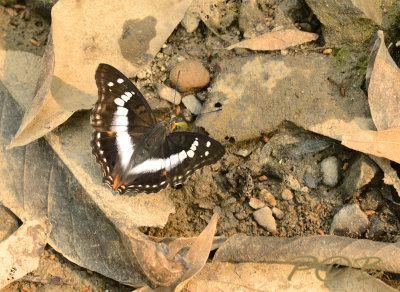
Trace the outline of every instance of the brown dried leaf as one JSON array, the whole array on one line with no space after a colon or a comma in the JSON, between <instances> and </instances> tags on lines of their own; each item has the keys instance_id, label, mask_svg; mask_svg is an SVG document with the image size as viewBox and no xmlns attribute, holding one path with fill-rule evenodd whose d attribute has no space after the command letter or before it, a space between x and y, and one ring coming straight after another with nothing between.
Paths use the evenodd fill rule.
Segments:
<instances>
[{"instance_id":1,"label":"brown dried leaf","mask_svg":"<svg viewBox=\"0 0 400 292\"><path fill-rule=\"evenodd\" d=\"M17 104L0 82L0 171L1 175L0 186L0 203L8 208L24 222L32 220L37 218L41 220L47 218L53 227L49 240L52 247L71 261L83 267L100 273L115 280L137 286L142 286L146 284L144 276L140 272L133 259L129 257L130 251L126 250L115 225L97 205L55 154L43 138L31 143L27 146L10 149L5 149L16 131L19 123L22 118L22 112ZM108 194L109 200L116 198L109 191ZM125 224L134 224L139 221L133 221ZM130 216L125 216L125 220L129 220ZM121 219L124 214L117 214ZM87 156L92 157L88 150ZM115 217L109 216L116 221Z\"/></svg>"},{"instance_id":2,"label":"brown dried leaf","mask_svg":"<svg viewBox=\"0 0 400 292\"><path fill-rule=\"evenodd\" d=\"M89 2L83 2L78 5L74 2L68 1L58 1L52 10L52 33L54 48L49 44L47 49L49 58L44 61L44 67L36 95L16 136L12 142L11 147L24 145L44 135L68 119L75 111L91 108L97 98L97 89L94 78L95 71L99 63L110 63L129 76L135 75L148 66L155 55L181 20L191 0L142 1L138 0L118 1L111 1L100 0L94 5ZM136 9L124 9L132 6Z\"/></svg>"},{"instance_id":3,"label":"brown dried leaf","mask_svg":"<svg viewBox=\"0 0 400 292\"><path fill-rule=\"evenodd\" d=\"M378 31L378 38L371 53L367 73L368 99L372 117L376 127L379 130L384 130L392 128L400 127L400 71L392 59L384 43L384 35L382 31Z\"/></svg>"},{"instance_id":4,"label":"brown dried leaf","mask_svg":"<svg viewBox=\"0 0 400 292\"><path fill-rule=\"evenodd\" d=\"M36 220L28 221L21 226L17 231L5 240L0 243L0 289L12 282L22 277L28 273L34 270L38 267L41 253L47 242L51 227L49 221L45 219L46 220Z\"/></svg>"},{"instance_id":5,"label":"brown dried leaf","mask_svg":"<svg viewBox=\"0 0 400 292\"><path fill-rule=\"evenodd\" d=\"M135 259L136 263L140 268L141 272L146 276L149 286L155 288L157 287L169 290L173 290L178 285L192 276L202 269L208 258L211 248L218 218L215 214L211 219L208 225L194 242L187 253L183 256L179 253L174 252L172 255L169 249L164 243L156 243L151 241L145 236L136 230L132 230L121 227L121 235L128 250L132 251L131 258Z\"/></svg>"},{"instance_id":6,"label":"brown dried leaf","mask_svg":"<svg viewBox=\"0 0 400 292\"><path fill-rule=\"evenodd\" d=\"M262 35L253 39L245 40L241 42L231 45L226 49L241 48L245 48L253 50L260 50L264 51L273 50L279 50L294 46L316 40L319 36L316 34L305 32L295 29L286 29L288 30L275 31L269 32Z\"/></svg>"},{"instance_id":7,"label":"brown dried leaf","mask_svg":"<svg viewBox=\"0 0 400 292\"><path fill-rule=\"evenodd\" d=\"M334 269L330 271L325 267L321 266L318 270L319 280L316 275L316 271L313 268L296 271L289 281L289 277L292 272L294 267L291 265L273 264L255 263L239 263L235 264L231 263L214 262L206 264L203 270L186 283L184 287L180 291L246 291L244 292L264 291L334 291L397 291L381 281L357 270L349 269L338 270ZM322 281L321 279L327 279L327 281Z\"/></svg>"},{"instance_id":8,"label":"brown dried leaf","mask_svg":"<svg viewBox=\"0 0 400 292\"><path fill-rule=\"evenodd\" d=\"M240 234L236 234L228 239L217 251L214 257L214 261L235 262L278 262L293 263L295 258L299 256L304 256L309 257L309 260L316 259L320 262L328 258L335 256L341 256L350 261L341 261L341 264L346 266L350 262L354 268L361 268L366 262L367 258L375 259L379 257L380 261L375 262L373 268L396 273L400 273L400 262L397 255L400 253L400 242L394 243L385 243L359 239L354 239L336 236L313 236L293 238L257 237L250 237Z\"/></svg>"},{"instance_id":9,"label":"brown dried leaf","mask_svg":"<svg viewBox=\"0 0 400 292\"><path fill-rule=\"evenodd\" d=\"M344 135L342 139L342 144L349 148L380 157L383 157L396 162L400 164L400 128L395 128L382 131L363 131L355 132L351 134Z\"/></svg>"}]
</instances>

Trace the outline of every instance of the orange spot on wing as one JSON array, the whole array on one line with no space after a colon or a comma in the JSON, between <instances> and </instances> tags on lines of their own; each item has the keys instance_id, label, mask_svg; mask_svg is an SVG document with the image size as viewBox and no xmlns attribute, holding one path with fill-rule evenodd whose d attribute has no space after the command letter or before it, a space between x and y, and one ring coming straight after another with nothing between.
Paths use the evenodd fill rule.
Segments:
<instances>
[{"instance_id":1,"label":"orange spot on wing","mask_svg":"<svg viewBox=\"0 0 400 292\"><path fill-rule=\"evenodd\" d=\"M119 186L119 178L117 175L114 180L114 182L112 186L113 189L117 189Z\"/></svg>"},{"instance_id":2,"label":"orange spot on wing","mask_svg":"<svg viewBox=\"0 0 400 292\"><path fill-rule=\"evenodd\" d=\"M163 177L164 176L166 176L166 174L167 174L165 170L162 172Z\"/></svg>"},{"instance_id":3,"label":"orange spot on wing","mask_svg":"<svg viewBox=\"0 0 400 292\"><path fill-rule=\"evenodd\" d=\"M107 135L110 136L114 135L114 132L110 131L107 131Z\"/></svg>"}]
</instances>

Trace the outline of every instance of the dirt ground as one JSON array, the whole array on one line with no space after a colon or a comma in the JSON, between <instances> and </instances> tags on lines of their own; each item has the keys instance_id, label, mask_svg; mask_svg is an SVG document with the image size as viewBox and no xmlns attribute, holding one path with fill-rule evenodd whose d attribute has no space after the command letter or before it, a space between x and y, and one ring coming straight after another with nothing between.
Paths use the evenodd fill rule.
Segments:
<instances>
[{"instance_id":1,"label":"dirt ground","mask_svg":"<svg viewBox=\"0 0 400 292\"><path fill-rule=\"evenodd\" d=\"M213 213L218 213L220 217L216 235L229 235L240 233L256 236L273 236L286 237L329 234L333 216L345 205L351 202L357 202L363 211L371 210L371 204L375 203L373 216L382 225L377 233L373 224L365 233L355 236L385 242L394 242L399 240L400 221L399 220L400 208L381 194L392 191L378 179L359 192L338 197L339 187L329 187L320 183L308 193L292 191L294 197L289 200L283 199L281 193L287 188L278 171L288 172L302 183L301 187L307 186L303 177L326 157L335 156L342 160L340 183L346 175L346 168L357 158L358 153L341 146L339 142L297 128L293 125L285 124L275 131L252 141L227 144L226 154L220 162L198 172L189 179L183 187L175 192L173 197L176 213L170 215L167 225L163 228L141 228L142 232L154 236L187 237L197 235L203 230ZM156 88L152 85L157 81L170 85L168 78L169 69L179 62L178 56L189 58L194 57L202 61L211 74L211 80L218 71L218 64L220 60L233 57L239 51L213 50L223 40L208 29L207 25L201 24L191 35L180 25L169 38L165 46L153 61L150 77L138 80L145 97L151 99L156 99ZM65 291L130 291L130 288L93 272L81 268L70 262L48 246L43 253L40 268L23 279L8 286L2 291L50 291L61 284L65 284ZM1 0L0 5L0 42L6 49L27 51L39 55L43 54L50 26L49 20L35 11L29 1L23 3L26 7L14 8L12 1ZM283 211L285 217L276 220L277 232L270 232L258 225L253 216L254 210L249 204L250 198L264 200L265 189L275 197L275 207ZM288 148L276 138L283 134L294 137L299 137L299 141L307 142L313 140L324 146L322 151L297 152ZM266 177L262 177L256 169L261 166L257 164L257 153L274 137L277 139L277 148L270 168L263 171ZM400 289L400 276L386 273L380 278L396 288ZM239 30L236 20L223 31L233 39L237 38ZM198 186L195 181L198 176L208 177L209 184ZM243 157L237 153L244 150L255 155ZM243 55L255 53L250 51L239 52ZM168 113L164 110L159 110L160 116ZM43 281L42 275L59 275L49 276ZM231 1L233 5L238 5L238 1ZM313 173L316 177L320 177L321 173ZM378 172L378 177L382 178L382 174ZM201 94L208 94L206 90Z\"/></svg>"}]
</instances>

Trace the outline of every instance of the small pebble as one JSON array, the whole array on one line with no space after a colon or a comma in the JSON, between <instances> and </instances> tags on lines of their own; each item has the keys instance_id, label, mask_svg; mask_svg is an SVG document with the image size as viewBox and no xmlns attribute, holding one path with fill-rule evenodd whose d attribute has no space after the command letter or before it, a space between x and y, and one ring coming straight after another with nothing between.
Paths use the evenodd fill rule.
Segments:
<instances>
[{"instance_id":1,"label":"small pebble","mask_svg":"<svg viewBox=\"0 0 400 292\"><path fill-rule=\"evenodd\" d=\"M200 101L193 95L187 95L182 98L182 100L183 104L187 107L186 108L190 110L190 112L196 115L200 114L202 107L202 105Z\"/></svg>"},{"instance_id":2,"label":"small pebble","mask_svg":"<svg viewBox=\"0 0 400 292\"><path fill-rule=\"evenodd\" d=\"M205 87L210 81L210 73L206 70L201 62L196 60L186 60L177 64L171 71L169 76L171 83L175 86L177 82L178 76L179 71L178 90L181 92L193 91L197 89Z\"/></svg>"},{"instance_id":3,"label":"small pebble","mask_svg":"<svg viewBox=\"0 0 400 292\"><path fill-rule=\"evenodd\" d=\"M332 53L332 49L330 48L326 49L324 49L323 52L324 55L330 55Z\"/></svg>"},{"instance_id":4,"label":"small pebble","mask_svg":"<svg viewBox=\"0 0 400 292\"><path fill-rule=\"evenodd\" d=\"M282 219L284 216L283 210L282 212L280 209L279 209L275 207L273 207L272 210L273 215L278 219Z\"/></svg>"},{"instance_id":5,"label":"small pebble","mask_svg":"<svg viewBox=\"0 0 400 292\"><path fill-rule=\"evenodd\" d=\"M268 231L274 234L277 230L276 229L276 223L274 217L273 217L271 209L267 207L265 207L255 211L253 214L254 218L258 224L264 228Z\"/></svg>"},{"instance_id":6,"label":"small pebble","mask_svg":"<svg viewBox=\"0 0 400 292\"><path fill-rule=\"evenodd\" d=\"M226 207L235 203L236 203L237 199L231 196L225 200L221 203L221 207L225 208Z\"/></svg>"},{"instance_id":7,"label":"small pebble","mask_svg":"<svg viewBox=\"0 0 400 292\"><path fill-rule=\"evenodd\" d=\"M265 203L260 200L256 198L250 198L249 205L254 209L259 209L264 207L265 205Z\"/></svg>"},{"instance_id":8,"label":"small pebble","mask_svg":"<svg viewBox=\"0 0 400 292\"><path fill-rule=\"evenodd\" d=\"M264 189L263 188L260 192L259 196L262 201L266 202L267 205L273 207L277 205L276 199L275 198L268 190Z\"/></svg>"},{"instance_id":9,"label":"small pebble","mask_svg":"<svg viewBox=\"0 0 400 292\"><path fill-rule=\"evenodd\" d=\"M321 169L323 176L323 183L327 186L333 187L337 185L339 178L339 171L338 173L339 167L339 160L334 156L330 156L321 161Z\"/></svg>"},{"instance_id":10,"label":"small pebble","mask_svg":"<svg viewBox=\"0 0 400 292\"><path fill-rule=\"evenodd\" d=\"M244 212L238 212L234 214L235 218L239 220L243 220L247 218L249 216Z\"/></svg>"},{"instance_id":11,"label":"small pebble","mask_svg":"<svg viewBox=\"0 0 400 292\"><path fill-rule=\"evenodd\" d=\"M245 157L244 158L250 155L251 153L252 152L246 149L240 148L242 149L237 150L234 154L241 157Z\"/></svg>"},{"instance_id":12,"label":"small pebble","mask_svg":"<svg viewBox=\"0 0 400 292\"><path fill-rule=\"evenodd\" d=\"M286 49L282 49L281 51L281 55L284 56L286 56L288 54L288 50Z\"/></svg>"},{"instance_id":13,"label":"small pebble","mask_svg":"<svg viewBox=\"0 0 400 292\"><path fill-rule=\"evenodd\" d=\"M268 180L267 176L263 175L259 177L258 176L258 180L261 182Z\"/></svg>"},{"instance_id":14,"label":"small pebble","mask_svg":"<svg viewBox=\"0 0 400 292\"><path fill-rule=\"evenodd\" d=\"M289 189L284 189L281 194L282 198L283 199L289 201L293 199L293 194L291 190Z\"/></svg>"},{"instance_id":15,"label":"small pebble","mask_svg":"<svg viewBox=\"0 0 400 292\"><path fill-rule=\"evenodd\" d=\"M196 96L200 101L204 102L205 101L207 96L205 95L207 94L201 93L197 93Z\"/></svg>"},{"instance_id":16,"label":"small pebble","mask_svg":"<svg viewBox=\"0 0 400 292\"><path fill-rule=\"evenodd\" d=\"M156 86L159 97L167 101L176 105L179 105L181 102L181 97L180 93L171 88L161 84L157 84Z\"/></svg>"}]
</instances>

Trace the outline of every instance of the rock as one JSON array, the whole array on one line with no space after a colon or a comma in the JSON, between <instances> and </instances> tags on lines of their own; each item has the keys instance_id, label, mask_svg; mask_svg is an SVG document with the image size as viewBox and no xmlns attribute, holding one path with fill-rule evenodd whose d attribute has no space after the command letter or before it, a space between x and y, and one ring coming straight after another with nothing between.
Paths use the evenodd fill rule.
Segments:
<instances>
[{"instance_id":1,"label":"rock","mask_svg":"<svg viewBox=\"0 0 400 292\"><path fill-rule=\"evenodd\" d=\"M259 196L262 201L266 202L267 205L273 207L277 205L276 199L275 198L272 194L272 193L265 189L262 189L260 192Z\"/></svg>"},{"instance_id":2,"label":"rock","mask_svg":"<svg viewBox=\"0 0 400 292\"><path fill-rule=\"evenodd\" d=\"M226 207L231 205L235 203L236 203L237 199L232 196L229 197L222 202L221 205L222 208L226 208Z\"/></svg>"},{"instance_id":3,"label":"rock","mask_svg":"<svg viewBox=\"0 0 400 292\"><path fill-rule=\"evenodd\" d=\"M282 219L284 216L283 210L282 212L280 209L279 209L275 207L273 207L272 210L273 215L278 219Z\"/></svg>"},{"instance_id":4,"label":"rock","mask_svg":"<svg viewBox=\"0 0 400 292\"><path fill-rule=\"evenodd\" d=\"M378 166L371 159L365 155L359 155L356 159L350 166L344 175L345 177L341 186L346 195L351 195L355 192L364 189L372 180L376 175L379 170Z\"/></svg>"},{"instance_id":5,"label":"rock","mask_svg":"<svg viewBox=\"0 0 400 292\"><path fill-rule=\"evenodd\" d=\"M212 210L215 206L216 205L212 202L208 201L201 201L198 203L199 207L199 208Z\"/></svg>"},{"instance_id":6,"label":"rock","mask_svg":"<svg viewBox=\"0 0 400 292\"><path fill-rule=\"evenodd\" d=\"M203 102L205 101L207 96L203 93L200 92L196 94L197 99L198 99Z\"/></svg>"},{"instance_id":7,"label":"rock","mask_svg":"<svg viewBox=\"0 0 400 292\"><path fill-rule=\"evenodd\" d=\"M285 201L289 201L293 199L293 194L291 190L286 188L286 189L283 190L281 194L282 199L287 200Z\"/></svg>"},{"instance_id":8,"label":"rock","mask_svg":"<svg viewBox=\"0 0 400 292\"><path fill-rule=\"evenodd\" d=\"M197 115L201 112L202 106L202 105L198 99L193 95L187 95L182 98L183 105L184 104L189 111L194 114Z\"/></svg>"},{"instance_id":9,"label":"rock","mask_svg":"<svg viewBox=\"0 0 400 292\"><path fill-rule=\"evenodd\" d=\"M248 216L245 212L241 211L243 212L238 212L234 213L235 218L239 220L243 220L247 218Z\"/></svg>"},{"instance_id":10,"label":"rock","mask_svg":"<svg viewBox=\"0 0 400 292\"><path fill-rule=\"evenodd\" d=\"M182 110L180 116L182 116L186 122L192 122L194 117L190 111L186 108Z\"/></svg>"},{"instance_id":11,"label":"rock","mask_svg":"<svg viewBox=\"0 0 400 292\"><path fill-rule=\"evenodd\" d=\"M306 172L303 177L303 179L307 187L312 188L317 188L318 185L320 181L320 177L319 176L315 174L310 172Z\"/></svg>"},{"instance_id":12,"label":"rock","mask_svg":"<svg viewBox=\"0 0 400 292\"><path fill-rule=\"evenodd\" d=\"M361 201L360 205L363 210L377 210L379 206L383 204L384 201L381 194L379 190L374 189L366 193L363 201Z\"/></svg>"},{"instance_id":13,"label":"rock","mask_svg":"<svg viewBox=\"0 0 400 292\"><path fill-rule=\"evenodd\" d=\"M245 38L247 39L255 37L257 35L262 34L259 32L264 32L269 31L264 21L264 16L263 12L259 9L258 5L257 0L247 0L242 2L240 9L239 20L239 28ZM258 25L258 31L256 29Z\"/></svg>"},{"instance_id":14,"label":"rock","mask_svg":"<svg viewBox=\"0 0 400 292\"><path fill-rule=\"evenodd\" d=\"M367 234L369 239L370 238L376 240L380 239L382 237L386 234L387 234L387 223L382 220L376 215L372 215L371 218L370 223Z\"/></svg>"},{"instance_id":15,"label":"rock","mask_svg":"<svg viewBox=\"0 0 400 292\"><path fill-rule=\"evenodd\" d=\"M175 86L177 82L178 72L180 72L178 83L178 90L181 92L193 91L205 87L209 83L210 79L210 75L208 71L204 67L200 61L194 60L184 60L176 65L171 71L169 76L171 83Z\"/></svg>"},{"instance_id":16,"label":"rock","mask_svg":"<svg viewBox=\"0 0 400 292\"><path fill-rule=\"evenodd\" d=\"M355 235L359 235L363 233L367 228L369 223L367 215L363 212L357 204L352 204L344 207L334 216L331 226L330 230L330 234L345 235L351 234Z\"/></svg>"},{"instance_id":17,"label":"rock","mask_svg":"<svg viewBox=\"0 0 400 292\"><path fill-rule=\"evenodd\" d=\"M323 176L323 183L328 186L333 187L337 185L339 178L339 161L335 156L331 156L326 158L321 162L321 169Z\"/></svg>"},{"instance_id":18,"label":"rock","mask_svg":"<svg viewBox=\"0 0 400 292\"><path fill-rule=\"evenodd\" d=\"M249 205L254 209L259 209L264 207L265 205L265 203L260 200L256 198L250 198Z\"/></svg>"},{"instance_id":19,"label":"rock","mask_svg":"<svg viewBox=\"0 0 400 292\"><path fill-rule=\"evenodd\" d=\"M200 22L200 19L198 15L191 10L189 8L188 10L183 18L181 22L182 26L185 28L186 32L190 34L191 33L196 30Z\"/></svg>"},{"instance_id":20,"label":"rock","mask_svg":"<svg viewBox=\"0 0 400 292\"><path fill-rule=\"evenodd\" d=\"M350 0L337 1L325 0L305 0L307 4L323 25L322 30L327 47L333 45L339 47L344 43L348 42L351 43L363 42L370 38L376 27L382 25L382 14L380 6L380 1L370 0L362 0L358 1Z\"/></svg>"},{"instance_id":21,"label":"rock","mask_svg":"<svg viewBox=\"0 0 400 292\"><path fill-rule=\"evenodd\" d=\"M160 98L161 98L173 104L178 105L181 103L181 96L179 92L178 92L174 89L161 84L156 84L157 92Z\"/></svg>"},{"instance_id":22,"label":"rock","mask_svg":"<svg viewBox=\"0 0 400 292\"><path fill-rule=\"evenodd\" d=\"M35 10L39 12L42 16L48 19L51 19L51 11L52 7L56 4L58 0L33 0L31 1L30 1Z\"/></svg>"},{"instance_id":23,"label":"rock","mask_svg":"<svg viewBox=\"0 0 400 292\"><path fill-rule=\"evenodd\" d=\"M241 157L245 157L244 158L250 155L251 153L252 152L248 150L243 148L241 148L233 153L236 155Z\"/></svg>"},{"instance_id":24,"label":"rock","mask_svg":"<svg viewBox=\"0 0 400 292\"><path fill-rule=\"evenodd\" d=\"M277 230L276 229L276 223L274 217L273 217L271 209L267 207L266 207L259 209L253 213L253 215L257 223L268 231L274 234Z\"/></svg>"},{"instance_id":25,"label":"rock","mask_svg":"<svg viewBox=\"0 0 400 292\"><path fill-rule=\"evenodd\" d=\"M338 140L346 133L362 129L374 129L373 123L368 110L367 98L359 87L350 87L347 92L353 99L341 97L339 90L334 90L330 81L331 78L340 80L341 77L328 56L311 53L307 56L300 54L284 56L272 55L258 55L225 59L219 62L221 70L213 82L202 110L207 112L222 107L222 111L201 116L196 121L196 125L203 128L215 139L222 141L227 137L232 138L237 142L258 137L263 133L268 133L276 129L279 125L288 120L301 127Z\"/></svg>"}]
</instances>

